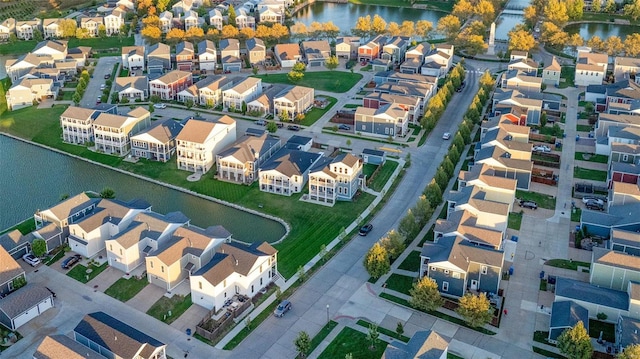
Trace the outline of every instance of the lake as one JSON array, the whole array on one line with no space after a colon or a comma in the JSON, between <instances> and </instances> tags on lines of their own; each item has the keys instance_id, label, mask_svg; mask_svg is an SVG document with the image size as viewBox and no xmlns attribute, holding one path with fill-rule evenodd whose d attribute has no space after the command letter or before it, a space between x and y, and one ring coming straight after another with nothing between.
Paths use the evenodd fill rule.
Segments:
<instances>
[{"instance_id":1,"label":"lake","mask_svg":"<svg viewBox=\"0 0 640 359\"><path fill-rule=\"evenodd\" d=\"M572 24L565 27L564 30L570 34L579 33L583 39L587 40L595 36L599 36L603 40L611 36L619 36L624 41L627 35L640 32L640 26L626 25L622 25L610 23L583 23L579 24Z\"/></svg>"},{"instance_id":2,"label":"lake","mask_svg":"<svg viewBox=\"0 0 640 359\"><path fill-rule=\"evenodd\" d=\"M231 232L234 238L247 242L265 241L272 242L277 241L285 232L284 227L278 222L158 185L80 160L0 135L0 229L8 228L31 216L39 209L46 209L57 203L63 194L73 195L88 190L99 192L105 187L114 188L117 198L127 201L133 198L142 198L151 203L154 211L161 213L180 211L190 218L192 224L205 228L212 225L222 225Z\"/></svg>"}]
</instances>

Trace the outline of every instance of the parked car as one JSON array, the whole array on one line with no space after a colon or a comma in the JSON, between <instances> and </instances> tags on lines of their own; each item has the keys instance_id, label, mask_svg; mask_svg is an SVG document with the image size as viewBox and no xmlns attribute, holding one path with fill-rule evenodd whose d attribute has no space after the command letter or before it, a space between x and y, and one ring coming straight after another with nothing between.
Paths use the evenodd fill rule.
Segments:
<instances>
[{"instance_id":1,"label":"parked car","mask_svg":"<svg viewBox=\"0 0 640 359\"><path fill-rule=\"evenodd\" d=\"M111 75L109 74L105 74L104 77L104 79L110 79L111 77Z\"/></svg>"},{"instance_id":2,"label":"parked car","mask_svg":"<svg viewBox=\"0 0 640 359\"><path fill-rule=\"evenodd\" d=\"M259 119L261 120L257 120L256 123L255 121L256 125L265 126L267 125L267 122L263 119Z\"/></svg>"},{"instance_id":3,"label":"parked car","mask_svg":"<svg viewBox=\"0 0 640 359\"><path fill-rule=\"evenodd\" d=\"M460 86L460 88L459 86L456 90L456 92L462 92L465 87L465 83L463 81Z\"/></svg>"},{"instance_id":4,"label":"parked car","mask_svg":"<svg viewBox=\"0 0 640 359\"><path fill-rule=\"evenodd\" d=\"M287 128L288 130L295 131L300 131L300 126L296 125L288 125Z\"/></svg>"},{"instance_id":5,"label":"parked car","mask_svg":"<svg viewBox=\"0 0 640 359\"><path fill-rule=\"evenodd\" d=\"M106 88L106 84L101 84L100 89L100 90L104 90Z\"/></svg>"},{"instance_id":6,"label":"parked car","mask_svg":"<svg viewBox=\"0 0 640 359\"><path fill-rule=\"evenodd\" d=\"M525 208L534 209L535 211L538 207L537 203L533 201L528 201L522 200L519 202L519 206Z\"/></svg>"},{"instance_id":7,"label":"parked car","mask_svg":"<svg viewBox=\"0 0 640 359\"><path fill-rule=\"evenodd\" d=\"M595 210L602 211L604 210L604 206L603 202L602 204L594 200L588 200L585 204L586 208L590 210Z\"/></svg>"},{"instance_id":8,"label":"parked car","mask_svg":"<svg viewBox=\"0 0 640 359\"><path fill-rule=\"evenodd\" d=\"M582 198L583 203L586 204L590 202L595 202L603 206L604 206L605 201L603 199L595 197L591 197L587 196Z\"/></svg>"},{"instance_id":9,"label":"parked car","mask_svg":"<svg viewBox=\"0 0 640 359\"><path fill-rule=\"evenodd\" d=\"M61 264L61 265L63 269L70 269L74 265L80 261L82 257L78 254L74 255L73 255L65 259Z\"/></svg>"},{"instance_id":10,"label":"parked car","mask_svg":"<svg viewBox=\"0 0 640 359\"><path fill-rule=\"evenodd\" d=\"M359 235L361 236L365 236L371 231L373 227L372 224L367 224L363 226L362 226L359 231Z\"/></svg>"},{"instance_id":11,"label":"parked car","mask_svg":"<svg viewBox=\"0 0 640 359\"><path fill-rule=\"evenodd\" d=\"M26 253L28 254L23 255L22 259L27 263L32 266L34 267L40 264L41 262L41 260L32 254L30 253Z\"/></svg>"},{"instance_id":12,"label":"parked car","mask_svg":"<svg viewBox=\"0 0 640 359\"><path fill-rule=\"evenodd\" d=\"M337 127L341 130L351 130L351 127L345 124L341 124Z\"/></svg>"},{"instance_id":13,"label":"parked car","mask_svg":"<svg viewBox=\"0 0 640 359\"><path fill-rule=\"evenodd\" d=\"M449 132L445 132L442 137L445 140L449 140L451 138L451 134Z\"/></svg>"},{"instance_id":14,"label":"parked car","mask_svg":"<svg viewBox=\"0 0 640 359\"><path fill-rule=\"evenodd\" d=\"M166 108L166 104L162 103L157 103L152 106L155 108L160 109L164 109Z\"/></svg>"},{"instance_id":15,"label":"parked car","mask_svg":"<svg viewBox=\"0 0 640 359\"><path fill-rule=\"evenodd\" d=\"M292 305L290 301L285 299L280 303L274 311L274 315L277 317L281 317L292 308Z\"/></svg>"},{"instance_id":16,"label":"parked car","mask_svg":"<svg viewBox=\"0 0 640 359\"><path fill-rule=\"evenodd\" d=\"M102 101L101 97L98 97L96 103L97 104L101 104L102 102Z\"/></svg>"},{"instance_id":17,"label":"parked car","mask_svg":"<svg viewBox=\"0 0 640 359\"><path fill-rule=\"evenodd\" d=\"M533 151L540 152L551 152L551 148L549 146L543 145L538 145L533 147Z\"/></svg>"}]
</instances>

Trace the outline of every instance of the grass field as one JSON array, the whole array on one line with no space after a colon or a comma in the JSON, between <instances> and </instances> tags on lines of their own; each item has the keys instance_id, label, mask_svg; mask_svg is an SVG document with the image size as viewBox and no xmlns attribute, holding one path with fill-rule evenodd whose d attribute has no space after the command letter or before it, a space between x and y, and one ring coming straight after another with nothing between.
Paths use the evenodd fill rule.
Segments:
<instances>
[{"instance_id":1,"label":"grass field","mask_svg":"<svg viewBox=\"0 0 640 359\"><path fill-rule=\"evenodd\" d=\"M286 73L274 74L256 75L255 77L261 78L265 83L279 83L312 87L317 90L330 92L343 93L349 90L363 77L361 74L338 71L320 71L316 72L305 72L303 79L296 83L292 83L288 78Z\"/></svg>"},{"instance_id":2,"label":"grass field","mask_svg":"<svg viewBox=\"0 0 640 359\"><path fill-rule=\"evenodd\" d=\"M582 132L591 132L593 128L594 127L590 125L586 125L578 124L576 127L577 131Z\"/></svg>"},{"instance_id":3,"label":"grass field","mask_svg":"<svg viewBox=\"0 0 640 359\"><path fill-rule=\"evenodd\" d=\"M519 199L523 199L529 201L535 201L540 208L551 209L555 209L556 201L555 197L539 193L533 192L529 192L518 190L516 192L516 197Z\"/></svg>"},{"instance_id":4,"label":"grass field","mask_svg":"<svg viewBox=\"0 0 640 359\"><path fill-rule=\"evenodd\" d=\"M395 331L382 327L379 326L377 330L378 330L378 332L391 337L397 339L406 343L410 340L410 338L404 335L398 335ZM372 323L368 322L364 320L359 320L355 323L365 328L369 328L369 327Z\"/></svg>"},{"instance_id":5,"label":"grass field","mask_svg":"<svg viewBox=\"0 0 640 359\"><path fill-rule=\"evenodd\" d=\"M170 298L168 298L163 296L155 303L152 306L146 313L151 316L167 324L170 324L183 314L192 304L191 295L183 296L177 294ZM169 311L171 311L171 316L167 316Z\"/></svg>"},{"instance_id":6,"label":"grass field","mask_svg":"<svg viewBox=\"0 0 640 359\"><path fill-rule=\"evenodd\" d=\"M399 164L398 162L394 161L386 161L382 168L378 172L376 176L371 183L370 188L377 192L381 191Z\"/></svg>"},{"instance_id":7,"label":"grass field","mask_svg":"<svg viewBox=\"0 0 640 359\"><path fill-rule=\"evenodd\" d=\"M588 168L574 167L574 178L584 179L603 182L607 180L607 171L602 170L586 169Z\"/></svg>"},{"instance_id":8,"label":"grass field","mask_svg":"<svg viewBox=\"0 0 640 359\"><path fill-rule=\"evenodd\" d=\"M386 288L392 290L408 295L410 290L412 289L415 278L407 276L393 273L390 276L386 282Z\"/></svg>"},{"instance_id":9,"label":"grass field","mask_svg":"<svg viewBox=\"0 0 640 359\"><path fill-rule=\"evenodd\" d=\"M575 160L587 161L591 162L602 163L608 163L609 157L605 155L591 154L580 152L575 152Z\"/></svg>"},{"instance_id":10,"label":"grass field","mask_svg":"<svg viewBox=\"0 0 640 359\"><path fill-rule=\"evenodd\" d=\"M338 323L332 320L331 319L324 327L312 338L310 348L308 354L310 354L331 332L338 324Z\"/></svg>"},{"instance_id":11,"label":"grass field","mask_svg":"<svg viewBox=\"0 0 640 359\"><path fill-rule=\"evenodd\" d=\"M300 122L301 125L308 126L312 125L333 107L337 101L335 97L324 96L328 101L327 106L323 109L318 108L314 106L309 112L305 114L305 118Z\"/></svg>"},{"instance_id":12,"label":"grass field","mask_svg":"<svg viewBox=\"0 0 640 359\"><path fill-rule=\"evenodd\" d=\"M370 342L366 339L367 335L359 331L346 327L344 327L337 336L321 354L318 358L321 359L344 359L347 354L352 354L352 359L377 359L382 357L388 343L384 341L379 340L374 350L370 350Z\"/></svg>"},{"instance_id":13,"label":"grass field","mask_svg":"<svg viewBox=\"0 0 640 359\"><path fill-rule=\"evenodd\" d=\"M128 279L122 278L119 279L104 292L110 296L123 302L128 301L141 291L149 283L146 277L139 279L132 277Z\"/></svg>"},{"instance_id":14,"label":"grass field","mask_svg":"<svg viewBox=\"0 0 640 359\"><path fill-rule=\"evenodd\" d=\"M554 267L562 268L577 271L578 266L590 268L591 263L587 262L576 261L572 261L564 259L553 259L546 261L545 264Z\"/></svg>"},{"instance_id":15,"label":"grass field","mask_svg":"<svg viewBox=\"0 0 640 359\"><path fill-rule=\"evenodd\" d=\"M114 36L115 37L82 39L70 38L67 46L70 48L81 46L86 46L90 47L94 50L108 49L113 48L120 48L124 46L130 46L134 45L134 38L130 37L124 38L121 40ZM0 45L0 54L5 55L20 55L32 51L37 43L35 40L20 40L12 44L8 43Z\"/></svg>"},{"instance_id":16,"label":"grass field","mask_svg":"<svg viewBox=\"0 0 640 359\"><path fill-rule=\"evenodd\" d=\"M508 216L508 228L516 230L520 230L522 219L523 214L518 212L510 212Z\"/></svg>"},{"instance_id":17,"label":"grass field","mask_svg":"<svg viewBox=\"0 0 640 359\"><path fill-rule=\"evenodd\" d=\"M91 264L87 267L83 265L78 264L71 269L67 274L68 276L77 280L82 283L87 283L98 275L108 267L106 262L100 266L96 266ZM87 269L91 269L91 273L87 273Z\"/></svg>"},{"instance_id":18,"label":"grass field","mask_svg":"<svg viewBox=\"0 0 640 359\"><path fill-rule=\"evenodd\" d=\"M398 268L404 270L412 271L416 272L419 271L420 267L420 260L421 260L420 256L421 252L419 251L412 251L399 266Z\"/></svg>"}]
</instances>

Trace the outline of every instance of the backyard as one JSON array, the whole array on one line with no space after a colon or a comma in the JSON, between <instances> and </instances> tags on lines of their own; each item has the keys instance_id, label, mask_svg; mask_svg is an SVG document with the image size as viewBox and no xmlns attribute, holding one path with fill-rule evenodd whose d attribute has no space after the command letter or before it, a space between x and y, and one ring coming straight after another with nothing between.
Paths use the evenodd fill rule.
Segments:
<instances>
[{"instance_id":1,"label":"backyard","mask_svg":"<svg viewBox=\"0 0 640 359\"><path fill-rule=\"evenodd\" d=\"M92 48L92 50L97 50L115 48L120 48L123 46L132 46L134 43L134 37L128 37L120 39L116 36L115 37L82 39L72 38L69 39L68 46L70 48L81 46L87 46ZM5 55L20 55L32 51L37 43L35 40L29 40L25 41L21 40L12 44L10 43L0 45L0 54Z\"/></svg>"},{"instance_id":2,"label":"backyard","mask_svg":"<svg viewBox=\"0 0 640 359\"><path fill-rule=\"evenodd\" d=\"M339 93L343 93L348 91L363 77L361 74L338 71L321 71L317 72L305 72L303 79L298 82L290 82L286 73L257 75L255 77L261 78L263 82L270 83L279 83L312 87L317 90Z\"/></svg>"},{"instance_id":3,"label":"backyard","mask_svg":"<svg viewBox=\"0 0 640 359\"><path fill-rule=\"evenodd\" d=\"M391 176L396 169L399 163L395 161L386 161L379 170L369 186L371 189L378 192L382 190L384 186L388 181Z\"/></svg>"},{"instance_id":4,"label":"backyard","mask_svg":"<svg viewBox=\"0 0 640 359\"><path fill-rule=\"evenodd\" d=\"M77 280L82 283L86 283L88 282L97 276L108 267L106 262L101 265L97 266L93 262L86 266L78 264L70 270L67 274L68 276Z\"/></svg>"},{"instance_id":5,"label":"backyard","mask_svg":"<svg viewBox=\"0 0 640 359\"><path fill-rule=\"evenodd\" d=\"M393 273L389 277L386 282L386 288L392 290L408 295L411 288L412 289L415 278L403 275Z\"/></svg>"},{"instance_id":6,"label":"backyard","mask_svg":"<svg viewBox=\"0 0 640 359\"><path fill-rule=\"evenodd\" d=\"M533 201L537 203L538 207L548 209L555 209L556 205L556 201L555 197L535 192L528 192L520 190L516 190L516 198L528 201Z\"/></svg>"},{"instance_id":7,"label":"backyard","mask_svg":"<svg viewBox=\"0 0 640 359\"><path fill-rule=\"evenodd\" d=\"M508 216L508 228L515 230L520 230L523 214L524 213L518 212L510 212Z\"/></svg>"},{"instance_id":8,"label":"backyard","mask_svg":"<svg viewBox=\"0 0 640 359\"><path fill-rule=\"evenodd\" d=\"M398 269L406 270L415 272L419 271L420 267L421 253L420 251L412 251L399 266Z\"/></svg>"},{"instance_id":9,"label":"backyard","mask_svg":"<svg viewBox=\"0 0 640 359\"><path fill-rule=\"evenodd\" d=\"M183 314L192 304L191 295L183 296L175 294L170 298L163 296L145 313L167 324L170 324Z\"/></svg>"},{"instance_id":10,"label":"backyard","mask_svg":"<svg viewBox=\"0 0 640 359\"><path fill-rule=\"evenodd\" d=\"M600 163L608 163L608 161L609 157L605 155L594 154L581 152L575 152L575 160L587 161L591 162Z\"/></svg>"},{"instance_id":11,"label":"backyard","mask_svg":"<svg viewBox=\"0 0 640 359\"><path fill-rule=\"evenodd\" d=\"M352 354L352 359L368 359L381 358L385 350L388 343L379 339L374 350L370 350L370 343L367 339L367 335L359 331L346 327L344 327L337 336L319 356L318 359L344 359L347 354Z\"/></svg>"},{"instance_id":12,"label":"backyard","mask_svg":"<svg viewBox=\"0 0 640 359\"><path fill-rule=\"evenodd\" d=\"M104 292L110 296L123 302L128 301L141 291L149 283L146 277L139 279L132 276L130 279L122 278L119 279Z\"/></svg>"},{"instance_id":13,"label":"backyard","mask_svg":"<svg viewBox=\"0 0 640 359\"><path fill-rule=\"evenodd\" d=\"M328 103L325 108L320 108L314 107L307 113L305 115L304 119L300 123L301 125L308 126L312 125L333 107L337 101L337 99L333 97L325 96L321 96L327 99Z\"/></svg>"},{"instance_id":14,"label":"backyard","mask_svg":"<svg viewBox=\"0 0 640 359\"><path fill-rule=\"evenodd\" d=\"M574 178L579 179L584 179L603 182L607 180L607 171L601 170L597 170L579 167L574 167Z\"/></svg>"}]
</instances>

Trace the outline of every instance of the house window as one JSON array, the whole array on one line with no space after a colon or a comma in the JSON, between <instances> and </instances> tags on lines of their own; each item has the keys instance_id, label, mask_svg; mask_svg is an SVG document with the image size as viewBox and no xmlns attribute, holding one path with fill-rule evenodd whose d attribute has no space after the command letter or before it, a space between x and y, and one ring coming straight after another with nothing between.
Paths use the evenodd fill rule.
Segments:
<instances>
[{"instance_id":1,"label":"house window","mask_svg":"<svg viewBox=\"0 0 640 359\"><path fill-rule=\"evenodd\" d=\"M446 274L449 274L449 270L444 270L445 275Z\"/></svg>"},{"instance_id":2,"label":"house window","mask_svg":"<svg viewBox=\"0 0 640 359\"><path fill-rule=\"evenodd\" d=\"M432 265L431 270L432 271L436 271L437 270L435 266L434 268Z\"/></svg>"},{"instance_id":3,"label":"house window","mask_svg":"<svg viewBox=\"0 0 640 359\"><path fill-rule=\"evenodd\" d=\"M161 266L161 272L164 273L164 266Z\"/></svg>"},{"instance_id":4,"label":"house window","mask_svg":"<svg viewBox=\"0 0 640 359\"><path fill-rule=\"evenodd\" d=\"M254 291L254 285L251 285L251 293L255 292Z\"/></svg>"},{"instance_id":5,"label":"house window","mask_svg":"<svg viewBox=\"0 0 640 359\"><path fill-rule=\"evenodd\" d=\"M154 268L153 262L152 261L148 262L150 263L150 267L153 268Z\"/></svg>"},{"instance_id":6,"label":"house window","mask_svg":"<svg viewBox=\"0 0 640 359\"><path fill-rule=\"evenodd\" d=\"M199 284L199 289L202 290L202 282L197 283Z\"/></svg>"},{"instance_id":7,"label":"house window","mask_svg":"<svg viewBox=\"0 0 640 359\"><path fill-rule=\"evenodd\" d=\"M488 273L488 269L487 266L482 266L481 269L482 274L485 275Z\"/></svg>"},{"instance_id":8,"label":"house window","mask_svg":"<svg viewBox=\"0 0 640 359\"><path fill-rule=\"evenodd\" d=\"M122 249L119 250L121 257L123 254L123 253Z\"/></svg>"},{"instance_id":9,"label":"house window","mask_svg":"<svg viewBox=\"0 0 640 359\"><path fill-rule=\"evenodd\" d=\"M452 272L452 277L455 279L460 279L460 273L454 272L453 274Z\"/></svg>"},{"instance_id":10,"label":"house window","mask_svg":"<svg viewBox=\"0 0 640 359\"><path fill-rule=\"evenodd\" d=\"M443 292L447 292L448 291L449 283L445 281L445 282L442 283L442 290Z\"/></svg>"},{"instance_id":11,"label":"house window","mask_svg":"<svg viewBox=\"0 0 640 359\"><path fill-rule=\"evenodd\" d=\"M622 157L622 161L627 162L628 160L628 154L623 154Z\"/></svg>"}]
</instances>

